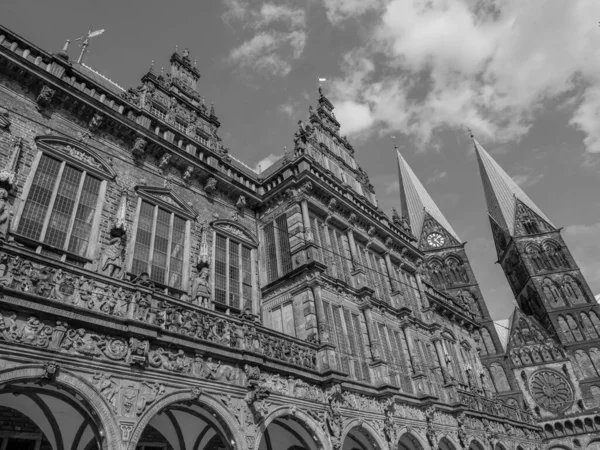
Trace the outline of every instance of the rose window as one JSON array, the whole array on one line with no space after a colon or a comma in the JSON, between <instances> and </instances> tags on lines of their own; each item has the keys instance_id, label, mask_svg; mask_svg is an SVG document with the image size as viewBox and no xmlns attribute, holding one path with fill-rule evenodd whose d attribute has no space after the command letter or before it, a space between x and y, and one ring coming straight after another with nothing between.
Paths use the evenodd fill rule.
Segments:
<instances>
[{"instance_id":1,"label":"rose window","mask_svg":"<svg viewBox=\"0 0 600 450\"><path fill-rule=\"evenodd\" d=\"M561 374L553 370L543 369L533 374L529 382L530 390L534 399L539 406L549 411L556 412L563 411L572 405L574 396L571 386L567 379Z\"/></svg>"}]
</instances>

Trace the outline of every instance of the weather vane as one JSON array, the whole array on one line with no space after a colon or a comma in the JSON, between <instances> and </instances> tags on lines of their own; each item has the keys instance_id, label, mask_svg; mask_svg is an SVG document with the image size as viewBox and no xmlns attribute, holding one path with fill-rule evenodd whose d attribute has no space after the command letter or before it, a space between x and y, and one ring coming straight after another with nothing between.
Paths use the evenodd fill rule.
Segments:
<instances>
[{"instance_id":1,"label":"weather vane","mask_svg":"<svg viewBox=\"0 0 600 450\"><path fill-rule=\"evenodd\" d=\"M83 57L86 52L89 45L89 39L101 35L105 31L104 29L93 31L91 26L87 34L75 40L79 41L83 41L81 45L82 49L82 50L79 57L77 61L78 64L81 64Z\"/></svg>"}]
</instances>

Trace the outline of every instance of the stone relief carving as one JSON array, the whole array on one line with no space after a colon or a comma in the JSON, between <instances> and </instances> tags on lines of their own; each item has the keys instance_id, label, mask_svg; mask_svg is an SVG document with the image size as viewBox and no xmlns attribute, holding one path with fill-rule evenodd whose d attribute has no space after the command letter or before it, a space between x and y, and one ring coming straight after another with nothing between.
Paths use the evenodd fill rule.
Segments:
<instances>
[{"instance_id":1,"label":"stone relief carving","mask_svg":"<svg viewBox=\"0 0 600 450\"><path fill-rule=\"evenodd\" d=\"M147 143L146 139L139 137L135 139L135 140L131 150L134 157L138 158L142 158L146 155L145 154L146 147L148 143Z\"/></svg>"},{"instance_id":2,"label":"stone relief carving","mask_svg":"<svg viewBox=\"0 0 600 450\"><path fill-rule=\"evenodd\" d=\"M37 109L42 109L48 106L51 102L54 96L56 91L45 85L44 84L41 91L36 98Z\"/></svg>"}]
</instances>

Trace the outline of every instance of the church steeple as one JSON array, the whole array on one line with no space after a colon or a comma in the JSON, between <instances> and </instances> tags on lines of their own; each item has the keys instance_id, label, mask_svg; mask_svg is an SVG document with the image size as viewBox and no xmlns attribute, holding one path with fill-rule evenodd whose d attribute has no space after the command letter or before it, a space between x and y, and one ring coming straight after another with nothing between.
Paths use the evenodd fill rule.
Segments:
<instances>
[{"instance_id":1,"label":"church steeple","mask_svg":"<svg viewBox=\"0 0 600 450\"><path fill-rule=\"evenodd\" d=\"M556 230L556 228L546 216L515 182L499 165L479 143L472 135L473 141L477 157L489 214L494 223L510 236L541 233Z\"/></svg>"},{"instance_id":2,"label":"church steeple","mask_svg":"<svg viewBox=\"0 0 600 450\"><path fill-rule=\"evenodd\" d=\"M457 234L431 197L399 151L396 147L399 176L399 182L401 202L401 213L409 222L414 236L417 237L420 247L426 246L428 237L431 233L427 233L429 224L433 221L446 232L447 236L445 236L440 239L432 240L436 236L432 236L430 246L439 248L448 244L459 245L461 241Z\"/></svg>"}]
</instances>

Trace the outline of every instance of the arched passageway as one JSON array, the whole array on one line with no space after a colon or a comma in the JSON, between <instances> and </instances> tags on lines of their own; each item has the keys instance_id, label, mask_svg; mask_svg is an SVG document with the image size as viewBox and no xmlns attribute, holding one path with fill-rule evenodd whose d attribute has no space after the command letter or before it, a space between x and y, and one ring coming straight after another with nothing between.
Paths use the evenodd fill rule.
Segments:
<instances>
[{"instance_id":1,"label":"arched passageway","mask_svg":"<svg viewBox=\"0 0 600 450\"><path fill-rule=\"evenodd\" d=\"M39 366L30 367L0 372L0 419L2 423L0 430L0 448L5 450L82 450L117 449L116 428L109 418L110 413L106 405L85 381L68 373L54 372L49 374Z\"/></svg>"},{"instance_id":2,"label":"arched passageway","mask_svg":"<svg viewBox=\"0 0 600 450\"><path fill-rule=\"evenodd\" d=\"M398 450L425 450L425 448L429 448L422 444L419 438L411 432L406 432L402 434L398 442Z\"/></svg>"},{"instance_id":3,"label":"arched passageway","mask_svg":"<svg viewBox=\"0 0 600 450\"><path fill-rule=\"evenodd\" d=\"M367 423L359 424L357 420L355 423L350 423L343 435L343 441L342 450L387 450L387 446L383 436L378 436L377 432L371 428Z\"/></svg>"},{"instance_id":4,"label":"arched passageway","mask_svg":"<svg viewBox=\"0 0 600 450\"><path fill-rule=\"evenodd\" d=\"M439 446L439 450L457 450L457 445L451 441L448 437L442 437L444 438L440 439Z\"/></svg>"},{"instance_id":5,"label":"arched passageway","mask_svg":"<svg viewBox=\"0 0 600 450\"><path fill-rule=\"evenodd\" d=\"M151 417L143 429L136 445L136 450L232 450L236 448L234 436L230 431L226 422L220 418L218 412L206 405L192 401L183 401L169 404Z\"/></svg>"},{"instance_id":6,"label":"arched passageway","mask_svg":"<svg viewBox=\"0 0 600 450\"><path fill-rule=\"evenodd\" d=\"M473 439L470 444L469 446L469 450L485 450L485 448L483 444L476 439Z\"/></svg>"},{"instance_id":7,"label":"arched passageway","mask_svg":"<svg viewBox=\"0 0 600 450\"><path fill-rule=\"evenodd\" d=\"M296 412L291 412L289 408L285 408L274 412L266 418L261 427L262 431L259 444L256 450L329 450L328 441L322 430L323 429L310 418L302 413Z\"/></svg>"}]
</instances>

